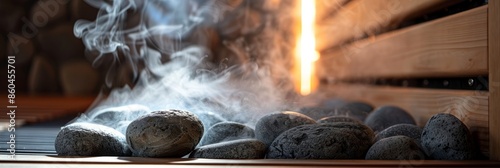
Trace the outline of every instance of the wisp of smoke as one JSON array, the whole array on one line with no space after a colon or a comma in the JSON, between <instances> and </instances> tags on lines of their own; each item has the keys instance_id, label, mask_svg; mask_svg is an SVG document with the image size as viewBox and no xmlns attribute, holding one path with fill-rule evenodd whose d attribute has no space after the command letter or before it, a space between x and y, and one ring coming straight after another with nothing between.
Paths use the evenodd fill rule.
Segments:
<instances>
[{"instance_id":1,"label":"wisp of smoke","mask_svg":"<svg viewBox=\"0 0 500 168\"><path fill-rule=\"evenodd\" d=\"M79 20L75 23L74 34L82 39L87 49L98 53L93 63L114 67L124 63L130 63L137 81L133 87L126 86L113 89L105 99L99 101L84 114L77 118L74 122L91 122L105 124L123 132L131 121L140 116L155 110L180 109L195 113L205 124L217 119L236 121L251 125L261 116L268 113L289 108L289 104L285 102L285 94L291 89L283 84L277 85L273 76L289 74L286 66L274 60L282 59L282 53L271 47L265 49L269 55L263 56L254 62L245 62L240 65L226 67L211 63L208 59L212 54L205 46L193 45L181 47L184 38L202 24L214 24L224 19L224 13L234 7L217 0L208 0L203 2L196 0L85 0L89 4L100 9L96 21ZM116 69L110 68L106 78L106 84L111 87ZM137 67L141 62L145 65L143 69ZM270 36L279 36L271 33L266 33ZM227 44L228 48L236 44ZM169 61L164 61L167 56ZM268 37L271 39L279 37Z\"/></svg>"}]
</instances>

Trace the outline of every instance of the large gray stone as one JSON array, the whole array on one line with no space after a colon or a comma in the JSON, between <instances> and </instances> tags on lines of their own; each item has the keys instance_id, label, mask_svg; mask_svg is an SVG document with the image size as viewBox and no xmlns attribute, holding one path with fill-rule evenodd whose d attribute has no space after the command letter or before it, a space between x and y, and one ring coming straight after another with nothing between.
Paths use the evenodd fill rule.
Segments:
<instances>
[{"instance_id":1,"label":"large gray stone","mask_svg":"<svg viewBox=\"0 0 500 168\"><path fill-rule=\"evenodd\" d=\"M141 117L134 121L127 127L126 136L127 141L134 156L149 157L181 157L191 152L199 142L203 134L203 126L200 120L196 116L189 112L180 110L168 110L164 111L156 111Z\"/></svg>"},{"instance_id":2,"label":"large gray stone","mask_svg":"<svg viewBox=\"0 0 500 168\"><path fill-rule=\"evenodd\" d=\"M349 117L343 116L333 116L329 117L326 117L321 119L316 122L319 123L329 123L346 122L351 122L359 124L363 124L362 123L360 120Z\"/></svg>"},{"instance_id":3,"label":"large gray stone","mask_svg":"<svg viewBox=\"0 0 500 168\"><path fill-rule=\"evenodd\" d=\"M394 106L382 106L372 111L364 121L366 125L372 128L374 132L379 132L393 125L400 124L411 124L416 125L414 118L408 113L404 110L398 107Z\"/></svg>"},{"instance_id":4,"label":"large gray stone","mask_svg":"<svg viewBox=\"0 0 500 168\"><path fill-rule=\"evenodd\" d=\"M317 120L325 117L338 116L342 116L354 118L363 121L373 109L371 105L361 102L347 102L343 100L339 99L331 99L321 103L320 106L303 107L299 111L304 114L312 118Z\"/></svg>"},{"instance_id":5,"label":"large gray stone","mask_svg":"<svg viewBox=\"0 0 500 168\"><path fill-rule=\"evenodd\" d=\"M217 143L225 141L240 139L243 139L254 138L255 136L254 130L246 125L234 122L221 122L216 124L209 128L207 132L205 134L200 142L200 146Z\"/></svg>"},{"instance_id":6,"label":"large gray stone","mask_svg":"<svg viewBox=\"0 0 500 168\"><path fill-rule=\"evenodd\" d=\"M425 154L413 138L408 137L404 136L393 136L391 137L385 138L377 142L371 146L366 155L365 159L370 160L421 160L425 159Z\"/></svg>"},{"instance_id":7,"label":"large gray stone","mask_svg":"<svg viewBox=\"0 0 500 168\"><path fill-rule=\"evenodd\" d=\"M474 146L473 139L466 125L463 123L456 117L451 114L447 114L441 113L433 116L429 119L424 128L421 137L421 143L422 147L427 155L433 159L446 160L461 160L474 159L476 151L474 150Z\"/></svg>"},{"instance_id":8,"label":"large gray stone","mask_svg":"<svg viewBox=\"0 0 500 168\"><path fill-rule=\"evenodd\" d=\"M201 158L222 159L259 159L264 158L266 150L266 145L262 142L258 140L254 139L237 139L239 140L234 140L217 143L204 146L200 147L196 149L190 154L190 158Z\"/></svg>"},{"instance_id":9,"label":"large gray stone","mask_svg":"<svg viewBox=\"0 0 500 168\"><path fill-rule=\"evenodd\" d=\"M268 149L267 156L265 157L272 159L363 159L369 148L373 143L374 135L372 130L366 126L354 123L340 122L341 123L323 124L313 124L297 126L284 132L276 138Z\"/></svg>"},{"instance_id":10,"label":"large gray stone","mask_svg":"<svg viewBox=\"0 0 500 168\"><path fill-rule=\"evenodd\" d=\"M101 125L90 123L74 123L67 126L63 127L56 137L55 143L55 147L56 151L59 156L126 156L130 155L130 150L129 150L125 141L125 136L119 132L109 127Z\"/></svg>"},{"instance_id":11,"label":"large gray stone","mask_svg":"<svg viewBox=\"0 0 500 168\"><path fill-rule=\"evenodd\" d=\"M417 143L418 144L420 144L420 141L422 132L422 128L419 127L415 125L409 124L398 124L391 126L378 133L376 136L376 141L389 137L400 135L406 136L414 139Z\"/></svg>"},{"instance_id":12,"label":"large gray stone","mask_svg":"<svg viewBox=\"0 0 500 168\"><path fill-rule=\"evenodd\" d=\"M266 115L259 119L255 126L255 137L263 142L268 146L273 142L273 140L283 132L287 130L300 125L309 124L314 124L317 122L305 115L296 112L288 111L279 112Z\"/></svg>"}]
</instances>

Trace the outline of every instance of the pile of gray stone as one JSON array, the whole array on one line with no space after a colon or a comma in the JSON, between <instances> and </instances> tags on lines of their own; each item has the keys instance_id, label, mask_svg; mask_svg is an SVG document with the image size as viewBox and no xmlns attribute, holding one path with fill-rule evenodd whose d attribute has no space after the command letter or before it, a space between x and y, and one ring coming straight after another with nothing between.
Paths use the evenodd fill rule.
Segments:
<instances>
[{"instance_id":1,"label":"pile of gray stone","mask_svg":"<svg viewBox=\"0 0 500 168\"><path fill-rule=\"evenodd\" d=\"M201 121L197 116L190 112L179 110L168 110L151 112L136 119L129 124L124 134L104 125L89 123L74 123L63 128L57 137L55 145L58 154L62 156L93 156L108 155L150 157L179 157L225 159L356 159L383 160L419 160L428 159L461 160L477 159L479 153L475 146L468 127L452 114L439 113L431 117L423 128L417 126L412 116L404 110L395 106L383 106L373 109L369 104L358 102L349 102L334 110L342 110L342 112L330 112L320 111L314 116L323 116L317 120L302 113L309 113L311 108L307 111L302 112L284 111L274 112L261 117L253 127L243 123L224 121L213 122L209 121ZM359 120L360 114L365 114L365 120Z\"/></svg>"}]
</instances>

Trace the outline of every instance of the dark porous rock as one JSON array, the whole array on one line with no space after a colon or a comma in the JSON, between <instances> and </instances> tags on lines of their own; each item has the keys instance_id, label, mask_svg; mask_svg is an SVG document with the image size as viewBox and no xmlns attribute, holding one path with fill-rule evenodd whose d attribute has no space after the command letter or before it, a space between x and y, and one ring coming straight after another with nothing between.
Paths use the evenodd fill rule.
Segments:
<instances>
[{"instance_id":1,"label":"dark porous rock","mask_svg":"<svg viewBox=\"0 0 500 168\"><path fill-rule=\"evenodd\" d=\"M200 120L196 116L189 112L180 110L168 110L164 111L156 111L141 117L135 120L127 127L126 136L127 141L134 156L149 157L181 157L191 152L199 142L203 134L203 126Z\"/></svg>"},{"instance_id":2,"label":"dark porous rock","mask_svg":"<svg viewBox=\"0 0 500 168\"><path fill-rule=\"evenodd\" d=\"M205 129L204 132L207 132L209 128L210 128L214 125L218 123L224 122L227 120L223 118L223 117L218 114L211 112L201 112L203 113L198 113L197 115L202 122L204 126Z\"/></svg>"},{"instance_id":3,"label":"dark porous rock","mask_svg":"<svg viewBox=\"0 0 500 168\"><path fill-rule=\"evenodd\" d=\"M408 113L404 110L398 107L392 106L382 106L372 111L364 121L366 125L372 128L375 132L379 132L393 125L400 124L411 124L416 125L416 123L413 117Z\"/></svg>"},{"instance_id":4,"label":"dark porous rock","mask_svg":"<svg viewBox=\"0 0 500 168\"><path fill-rule=\"evenodd\" d=\"M346 100L334 98L333 99L329 99L324 101L320 103L320 106L323 107L333 109L340 108L344 106L348 103Z\"/></svg>"},{"instance_id":5,"label":"dark porous rock","mask_svg":"<svg viewBox=\"0 0 500 168\"><path fill-rule=\"evenodd\" d=\"M203 137L200 143L200 146L226 141L240 139L254 138L255 136L254 130L246 125L235 122L220 122L210 127Z\"/></svg>"},{"instance_id":6,"label":"dark porous rock","mask_svg":"<svg viewBox=\"0 0 500 168\"><path fill-rule=\"evenodd\" d=\"M399 135L406 136L412 138L416 141L417 144L420 144L421 134L423 129L415 125L409 124L397 124L392 126L391 126L378 133L376 136L376 141L386 138Z\"/></svg>"},{"instance_id":7,"label":"dark porous rock","mask_svg":"<svg viewBox=\"0 0 500 168\"><path fill-rule=\"evenodd\" d=\"M351 122L355 123L362 124L362 122L360 120L349 117L343 116L333 116L329 117L326 117L321 119L316 122L319 123L329 123L346 122Z\"/></svg>"},{"instance_id":8,"label":"dark porous rock","mask_svg":"<svg viewBox=\"0 0 500 168\"><path fill-rule=\"evenodd\" d=\"M273 140L283 132L297 126L307 124L315 124L316 121L309 117L305 115L301 114L297 112L287 111L283 111L285 112L280 112L269 114L259 119L260 120L256 123L255 130L256 138L262 141L268 146L273 142Z\"/></svg>"},{"instance_id":9,"label":"dark porous rock","mask_svg":"<svg viewBox=\"0 0 500 168\"><path fill-rule=\"evenodd\" d=\"M377 142L371 146L366 155L365 159L370 160L421 160L425 159L425 154L413 138L408 137L404 136L393 136L391 137L385 138Z\"/></svg>"},{"instance_id":10,"label":"dark porous rock","mask_svg":"<svg viewBox=\"0 0 500 168\"><path fill-rule=\"evenodd\" d=\"M112 128L106 126L90 123L74 123L67 126L63 127L56 137L55 143L55 147L56 151L59 156L126 156L130 155L130 151L125 141L125 136Z\"/></svg>"},{"instance_id":11,"label":"dark porous rock","mask_svg":"<svg viewBox=\"0 0 500 168\"><path fill-rule=\"evenodd\" d=\"M338 109L340 115L343 115L358 119L361 121L364 121L371 111L373 111L373 106L363 102L351 102L347 103L343 106Z\"/></svg>"},{"instance_id":12,"label":"dark porous rock","mask_svg":"<svg viewBox=\"0 0 500 168\"><path fill-rule=\"evenodd\" d=\"M437 114L431 117L424 127L421 137L421 144L423 149L427 155L433 159L446 160L461 160L474 159L475 152L474 147L473 140L467 126L463 123L456 117L451 114Z\"/></svg>"},{"instance_id":13,"label":"dark porous rock","mask_svg":"<svg viewBox=\"0 0 500 168\"><path fill-rule=\"evenodd\" d=\"M341 99L331 99L321 103L320 106L314 107L305 107L300 110L300 112L313 118L317 120L325 117L336 116L342 116L354 118L363 121L373 109L371 105L361 102L347 102Z\"/></svg>"},{"instance_id":14,"label":"dark porous rock","mask_svg":"<svg viewBox=\"0 0 500 168\"><path fill-rule=\"evenodd\" d=\"M201 158L222 159L260 159L264 158L266 150L266 145L262 142L258 140L254 139L238 139L240 140L235 140L217 143L204 146L196 149L190 154L189 158Z\"/></svg>"},{"instance_id":15,"label":"dark porous rock","mask_svg":"<svg viewBox=\"0 0 500 168\"><path fill-rule=\"evenodd\" d=\"M126 130L129 124L134 120L138 118L151 112L149 108L145 106L137 104L130 104L126 105L113 107L104 107L101 109L97 109L88 114L87 118L95 123L105 125L114 128L118 131L123 132L121 133L126 134Z\"/></svg>"},{"instance_id":16,"label":"dark porous rock","mask_svg":"<svg viewBox=\"0 0 500 168\"><path fill-rule=\"evenodd\" d=\"M305 115L315 120L318 120L325 117L336 116L337 116L338 112L338 110L334 108L330 108L315 106L311 106L313 107L302 107L299 111L300 113Z\"/></svg>"},{"instance_id":17,"label":"dark porous rock","mask_svg":"<svg viewBox=\"0 0 500 168\"><path fill-rule=\"evenodd\" d=\"M361 124L342 122L337 123L325 124L313 124L297 126L282 133L275 139L268 149L266 157L272 159L362 159L372 144L373 143L374 135L370 128Z\"/></svg>"}]
</instances>

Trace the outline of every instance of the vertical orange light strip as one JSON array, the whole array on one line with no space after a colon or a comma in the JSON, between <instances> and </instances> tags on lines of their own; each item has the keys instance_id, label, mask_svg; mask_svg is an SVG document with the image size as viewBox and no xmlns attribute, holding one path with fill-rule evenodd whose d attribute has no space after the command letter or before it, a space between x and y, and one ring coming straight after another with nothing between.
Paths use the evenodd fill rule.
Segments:
<instances>
[{"instance_id":1,"label":"vertical orange light strip","mask_svg":"<svg viewBox=\"0 0 500 168\"><path fill-rule=\"evenodd\" d=\"M301 12L301 32L299 37L298 49L298 55L300 58L300 95L306 95L310 94L313 87L313 73L314 63L319 57L319 53L315 49L315 35L314 31L315 13L316 15L315 6L315 0L300 0Z\"/></svg>"}]
</instances>

